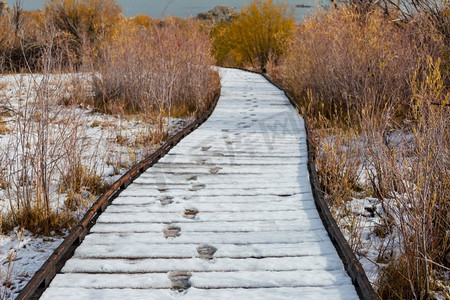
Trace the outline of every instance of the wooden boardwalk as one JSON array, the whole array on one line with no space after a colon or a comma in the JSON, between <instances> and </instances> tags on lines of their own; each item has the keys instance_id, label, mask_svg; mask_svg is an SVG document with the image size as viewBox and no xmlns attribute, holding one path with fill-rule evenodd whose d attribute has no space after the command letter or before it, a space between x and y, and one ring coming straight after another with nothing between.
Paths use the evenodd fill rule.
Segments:
<instances>
[{"instance_id":1,"label":"wooden boardwalk","mask_svg":"<svg viewBox=\"0 0 450 300\"><path fill-rule=\"evenodd\" d=\"M303 122L282 92L259 75L237 70L221 70L222 92L217 108L209 120L182 141L157 163L120 194L101 216L89 234L44 293L41 299L304 299L359 299L351 280L346 273L321 221L313 200L307 168L306 140Z\"/></svg>"}]
</instances>

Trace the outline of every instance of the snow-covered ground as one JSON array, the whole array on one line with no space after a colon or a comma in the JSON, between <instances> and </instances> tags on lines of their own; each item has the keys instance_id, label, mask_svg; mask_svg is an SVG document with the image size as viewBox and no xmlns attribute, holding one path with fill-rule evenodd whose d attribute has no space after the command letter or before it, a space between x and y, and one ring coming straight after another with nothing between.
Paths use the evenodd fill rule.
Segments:
<instances>
[{"instance_id":1,"label":"snow-covered ground","mask_svg":"<svg viewBox=\"0 0 450 300\"><path fill-rule=\"evenodd\" d=\"M390 257L385 257L385 261L380 255L380 250L385 247L389 240L381 237L374 233L376 229L382 227L384 213L381 205L378 199L374 198L354 198L338 211L334 213L335 217L340 228L352 248L359 259L367 275L369 280L372 284L376 282L379 272L379 268L383 267ZM389 251L385 255L393 255Z\"/></svg>"},{"instance_id":2,"label":"snow-covered ground","mask_svg":"<svg viewBox=\"0 0 450 300\"><path fill-rule=\"evenodd\" d=\"M24 288L33 275L42 265L50 255L59 245L63 241L64 236L53 234L47 237L34 235L26 231L16 228L14 231L6 235L0 235L0 242L1 282L2 286L0 299L10 299L15 297L20 290Z\"/></svg>"},{"instance_id":3,"label":"snow-covered ground","mask_svg":"<svg viewBox=\"0 0 450 300\"><path fill-rule=\"evenodd\" d=\"M402 194L395 192L389 194L389 198L381 199L368 196L372 193L371 189L373 177L376 171L369 161L368 151L369 147L362 137L356 135L353 139L351 147L335 141L341 138L331 134L322 138L322 143L338 145L333 151L341 153L342 157L353 157L353 161L347 165L343 163L346 167L354 168L358 173L353 177L357 179L357 185L363 188L358 192L353 192L352 198L339 204L333 203L332 195L327 195L333 215L340 229L362 265L369 280L376 289L378 284L382 284L380 280L386 267L394 260L400 256L403 250L402 245L405 236L404 232L412 232L416 228L404 220L412 221L414 217L401 210L403 205L410 207L416 207L404 199L415 194ZM433 270L433 280L438 290L431 291L433 299L448 299L450 292L450 270L444 266L438 266L443 268L439 271ZM407 130L402 131L398 130L389 134L390 146L400 152L406 148L410 149L413 142L413 135ZM399 160L398 169L404 171L399 174L405 174L409 166L402 165L403 161ZM323 157L328 156L323 144L319 148ZM404 182L405 186L410 186L412 191L416 188L409 182ZM414 159L412 154L410 160Z\"/></svg>"},{"instance_id":4,"label":"snow-covered ground","mask_svg":"<svg viewBox=\"0 0 450 300\"><path fill-rule=\"evenodd\" d=\"M321 221L314 204L307 167L306 139L303 121L281 92L259 75L241 71L222 70L222 92L217 108L208 121L184 139L156 164L144 173L119 195L99 218L89 234L43 295L42 299L99 299L121 299L128 297L143 299L299 299L358 299L355 289Z\"/></svg>"},{"instance_id":5,"label":"snow-covered ground","mask_svg":"<svg viewBox=\"0 0 450 300\"><path fill-rule=\"evenodd\" d=\"M75 107L64 106L59 104L62 98L69 96L74 87L69 85L76 75L84 84L88 84L89 77L82 74L60 75L20 75L0 75L0 126L6 129L3 133L0 129L0 214L4 216L11 210L11 206L15 207L20 198L16 192L15 186L21 186L20 180L16 174L24 166L33 167L32 154L37 145L36 130L43 128L40 122L43 112L47 113L49 122L47 128L49 140L47 156L56 162L50 177L51 183L50 189L51 205L55 210L64 210L67 194L60 189L60 180L70 163L70 157L77 157L87 172L100 176L103 182L111 185L132 165L150 153L157 145L147 143L158 126L151 121L138 116L116 116L95 112L92 107L79 105ZM0 299L12 299L59 244L68 232L54 233L47 237L38 236L17 228L8 234L0 235ZM84 199L73 209L72 214L80 218L95 198L87 191L82 191L81 195ZM164 126L169 135L181 130L191 119L176 119L166 118ZM40 102L39 99L45 99L49 102ZM20 157L28 157L20 162ZM74 156L67 155L71 151Z\"/></svg>"}]
</instances>

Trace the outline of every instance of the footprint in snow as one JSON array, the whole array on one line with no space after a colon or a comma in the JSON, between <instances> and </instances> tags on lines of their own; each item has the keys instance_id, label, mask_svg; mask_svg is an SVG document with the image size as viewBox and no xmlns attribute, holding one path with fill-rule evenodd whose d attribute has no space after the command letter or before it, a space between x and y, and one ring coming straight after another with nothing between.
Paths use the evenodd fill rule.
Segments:
<instances>
[{"instance_id":1,"label":"footprint in snow","mask_svg":"<svg viewBox=\"0 0 450 300\"><path fill-rule=\"evenodd\" d=\"M222 168L220 167L213 167L215 168L211 168L209 172L214 175L218 173Z\"/></svg>"},{"instance_id":2,"label":"footprint in snow","mask_svg":"<svg viewBox=\"0 0 450 300\"><path fill-rule=\"evenodd\" d=\"M204 184L194 184L194 186L193 184L189 190L192 191L196 191L204 189L207 186Z\"/></svg>"},{"instance_id":3,"label":"footprint in snow","mask_svg":"<svg viewBox=\"0 0 450 300\"><path fill-rule=\"evenodd\" d=\"M172 271L173 272L169 272L168 276L170 281L171 281L171 290L176 291L182 293L189 289L191 285L190 279L192 275L190 272Z\"/></svg>"},{"instance_id":4,"label":"footprint in snow","mask_svg":"<svg viewBox=\"0 0 450 300\"><path fill-rule=\"evenodd\" d=\"M184 212L183 217L189 219L195 219L198 213L199 213L198 209L194 208L186 208Z\"/></svg>"},{"instance_id":5,"label":"footprint in snow","mask_svg":"<svg viewBox=\"0 0 450 300\"><path fill-rule=\"evenodd\" d=\"M195 162L197 165L202 165L206 164L208 160L206 159L196 159Z\"/></svg>"},{"instance_id":6,"label":"footprint in snow","mask_svg":"<svg viewBox=\"0 0 450 300\"><path fill-rule=\"evenodd\" d=\"M161 205L164 206L168 205L172 203L173 203L173 201L174 197L172 196L166 196L159 199Z\"/></svg>"},{"instance_id":7,"label":"footprint in snow","mask_svg":"<svg viewBox=\"0 0 450 300\"><path fill-rule=\"evenodd\" d=\"M181 235L181 228L178 226L171 224L166 226L165 226L162 231L166 239L169 238L175 238Z\"/></svg>"},{"instance_id":8,"label":"footprint in snow","mask_svg":"<svg viewBox=\"0 0 450 300\"><path fill-rule=\"evenodd\" d=\"M195 181L199 178L195 175L190 175L192 176L187 177L186 180L187 181Z\"/></svg>"},{"instance_id":9,"label":"footprint in snow","mask_svg":"<svg viewBox=\"0 0 450 300\"><path fill-rule=\"evenodd\" d=\"M200 258L211 260L216 252L217 250L218 249L214 247L206 244L198 245L196 249L198 253Z\"/></svg>"}]
</instances>

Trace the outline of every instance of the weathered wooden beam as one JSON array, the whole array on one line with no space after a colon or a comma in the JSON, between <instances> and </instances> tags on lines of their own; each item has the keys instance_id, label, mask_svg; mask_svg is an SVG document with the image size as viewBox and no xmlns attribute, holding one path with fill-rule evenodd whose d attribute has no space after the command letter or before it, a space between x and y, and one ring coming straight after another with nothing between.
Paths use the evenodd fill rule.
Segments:
<instances>
[{"instance_id":1,"label":"weathered wooden beam","mask_svg":"<svg viewBox=\"0 0 450 300\"><path fill-rule=\"evenodd\" d=\"M16 300L33 299L38 299L49 285L52 280L62 268L67 260L73 256L75 250L81 243L97 219L111 202L111 198L116 198L120 193L124 189L132 183L137 177L154 164L170 150L170 149L201 124L206 121L213 112L219 98L219 93L217 93L208 107L205 112L183 130L167 140L160 148L130 169L119 179L103 194L99 196L97 200L86 213L80 222L70 233L56 250L51 255L39 270L35 274L18 296Z\"/></svg>"}]
</instances>

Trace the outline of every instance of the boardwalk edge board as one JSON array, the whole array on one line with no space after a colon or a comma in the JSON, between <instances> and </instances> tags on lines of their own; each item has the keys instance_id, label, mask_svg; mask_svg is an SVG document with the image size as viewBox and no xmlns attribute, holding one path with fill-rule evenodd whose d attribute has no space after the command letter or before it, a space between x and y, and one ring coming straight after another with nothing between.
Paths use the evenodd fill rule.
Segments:
<instances>
[{"instance_id":1,"label":"boardwalk edge board","mask_svg":"<svg viewBox=\"0 0 450 300\"><path fill-rule=\"evenodd\" d=\"M117 181L106 193L99 197L79 223L32 278L25 288L21 292L16 299L38 299L49 285L52 280L62 268L66 261L72 257L76 248L80 245L84 238L90 231L91 227L95 224L97 219L110 203L140 175L154 164L182 139L208 119L217 103L221 93L217 93L206 112L190 125L170 139L154 153L136 165ZM361 299L378 299L359 261L343 236L324 199L324 195L321 190L314 162L314 151L309 139L310 129L307 120L305 122L308 160L307 164L314 201L322 222L339 256ZM265 79L282 91L300 115L301 110L289 95L266 75L262 74ZM251 72L259 74L259 72Z\"/></svg>"},{"instance_id":2,"label":"boardwalk edge board","mask_svg":"<svg viewBox=\"0 0 450 300\"><path fill-rule=\"evenodd\" d=\"M135 165L130 169L119 179L102 195L97 200L86 213L79 223L70 233L34 275L18 296L16 300L31 299L39 299L42 294L56 275L62 268L67 260L72 257L76 249L81 243L99 217L113 200L137 178L160 159L185 137L206 121L212 114L216 106L220 96L220 89L215 94L206 111L193 122L181 131L170 138L157 150L140 162Z\"/></svg>"},{"instance_id":3,"label":"boardwalk edge board","mask_svg":"<svg viewBox=\"0 0 450 300\"><path fill-rule=\"evenodd\" d=\"M307 119L304 118L307 139L308 165L311 186L315 203L321 219L329 235L331 240L343 262L345 268L349 276L350 276L360 298L364 300L374 300L379 298L372 286L362 266L349 245L338 226L324 198L324 193L319 180L314 160L315 156L314 149L310 142L311 130ZM271 83L283 92L291 104L301 116L301 109L293 99L290 94L285 91L281 86L276 83L265 73L261 75Z\"/></svg>"}]
</instances>

